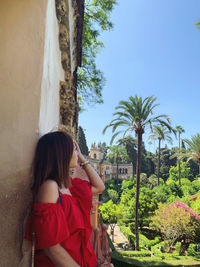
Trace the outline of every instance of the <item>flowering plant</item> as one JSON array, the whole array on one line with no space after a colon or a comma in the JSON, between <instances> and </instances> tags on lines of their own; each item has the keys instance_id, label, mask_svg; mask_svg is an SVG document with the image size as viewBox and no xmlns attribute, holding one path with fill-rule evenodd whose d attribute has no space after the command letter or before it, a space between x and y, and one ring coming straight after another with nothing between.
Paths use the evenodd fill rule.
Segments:
<instances>
[{"instance_id":1,"label":"flowering plant","mask_svg":"<svg viewBox=\"0 0 200 267\"><path fill-rule=\"evenodd\" d=\"M155 214L152 218L152 225L155 229L159 230L162 235L163 235L164 239L169 240L171 248L175 243L175 242L184 240L184 242L188 243L195 240L197 233L200 229L200 217L195 211L190 208L184 203L176 201L172 204L168 205L160 204L158 210L156 210Z\"/></svg>"}]
</instances>

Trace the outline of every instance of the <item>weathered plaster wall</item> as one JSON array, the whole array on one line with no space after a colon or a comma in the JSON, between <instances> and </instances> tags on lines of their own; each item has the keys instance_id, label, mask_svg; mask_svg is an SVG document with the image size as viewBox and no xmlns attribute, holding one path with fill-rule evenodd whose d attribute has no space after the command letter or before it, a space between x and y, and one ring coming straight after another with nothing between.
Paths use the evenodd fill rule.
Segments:
<instances>
[{"instance_id":1,"label":"weathered plaster wall","mask_svg":"<svg viewBox=\"0 0 200 267\"><path fill-rule=\"evenodd\" d=\"M56 17L55 8L55 0L49 0L47 8L46 25L45 41L44 52L44 58L43 73L41 91L40 117L40 121L39 128L40 134L43 134L49 131L55 126L59 124L60 115L59 114L60 109L59 102L60 102L59 95L60 81L64 81L64 70L61 65L61 54L58 40L59 32L58 22Z\"/></svg>"},{"instance_id":2,"label":"weathered plaster wall","mask_svg":"<svg viewBox=\"0 0 200 267\"><path fill-rule=\"evenodd\" d=\"M20 242L22 235L22 225L27 207L31 199L31 195L29 190L30 180L29 171L34 148L39 135L49 129L59 121L59 82L64 76L61 64L58 35L58 27L55 12L55 0L1 0L0 3L0 146L1 150L0 157L0 239L0 267L17 266L20 256Z\"/></svg>"}]
</instances>

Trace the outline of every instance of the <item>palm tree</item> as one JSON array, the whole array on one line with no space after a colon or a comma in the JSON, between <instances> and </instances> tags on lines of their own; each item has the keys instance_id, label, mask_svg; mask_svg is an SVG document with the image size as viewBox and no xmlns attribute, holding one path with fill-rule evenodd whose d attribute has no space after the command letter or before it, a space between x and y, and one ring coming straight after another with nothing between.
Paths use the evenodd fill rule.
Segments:
<instances>
[{"instance_id":1,"label":"palm tree","mask_svg":"<svg viewBox=\"0 0 200 267\"><path fill-rule=\"evenodd\" d=\"M170 128L169 124L169 120L168 116L164 115L153 116L153 112L155 108L159 104L155 104L156 99L157 98L153 96L145 98L144 100L136 95L135 97L130 96L128 101L120 101L118 106L114 109L119 110L112 115L116 117L104 128L103 133L110 127L112 128L113 135L111 139L111 144L119 133L124 133L123 137L130 131L135 131L137 138L137 153L136 176L136 190L135 213L135 227L136 245L135 249L139 251L139 243L138 220L139 195L140 187L140 177L141 155L142 137L145 131L145 127L150 126L152 129L153 123L158 123L164 125L168 128ZM117 132L115 132L117 128L121 126L125 128Z\"/></svg>"},{"instance_id":2,"label":"palm tree","mask_svg":"<svg viewBox=\"0 0 200 267\"><path fill-rule=\"evenodd\" d=\"M156 125L153 127L152 133L149 138L152 140L158 140L158 155L157 170L157 174L158 184L159 186L160 168L160 158L161 142L164 141L168 142L168 143L172 144L172 139L170 135L170 132L173 130L170 126L170 130L164 126L160 126Z\"/></svg>"},{"instance_id":3,"label":"palm tree","mask_svg":"<svg viewBox=\"0 0 200 267\"><path fill-rule=\"evenodd\" d=\"M175 130L178 134L179 149L179 154L181 150L181 140L180 135L186 131L181 127L183 126L177 125L175 128ZM181 186L180 171L180 160L178 160L178 172L179 186Z\"/></svg>"},{"instance_id":4,"label":"palm tree","mask_svg":"<svg viewBox=\"0 0 200 267\"><path fill-rule=\"evenodd\" d=\"M191 137L191 140L188 139L184 139L184 141L188 148L188 150L184 149L182 149L180 154L178 158L179 159L187 158L187 161L194 160L198 163L199 167L199 175L200 173L200 133L197 134Z\"/></svg>"}]
</instances>

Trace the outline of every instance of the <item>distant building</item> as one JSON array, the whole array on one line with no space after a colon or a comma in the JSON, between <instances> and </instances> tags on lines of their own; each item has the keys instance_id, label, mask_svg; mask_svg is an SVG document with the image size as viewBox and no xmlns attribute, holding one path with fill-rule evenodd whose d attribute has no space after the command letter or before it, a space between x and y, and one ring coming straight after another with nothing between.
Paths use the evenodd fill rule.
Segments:
<instances>
[{"instance_id":1,"label":"distant building","mask_svg":"<svg viewBox=\"0 0 200 267\"><path fill-rule=\"evenodd\" d=\"M89 158L92 166L94 167L96 171L104 177L105 177L105 181L107 181L113 178L116 179L117 177L117 164L113 164L107 161L104 161L103 156L103 151L101 143L100 142L97 146L95 142L94 142L91 147L89 154ZM132 163L127 163L129 164L118 164L118 179L123 180L128 180L132 175L132 169L133 171Z\"/></svg>"}]
</instances>

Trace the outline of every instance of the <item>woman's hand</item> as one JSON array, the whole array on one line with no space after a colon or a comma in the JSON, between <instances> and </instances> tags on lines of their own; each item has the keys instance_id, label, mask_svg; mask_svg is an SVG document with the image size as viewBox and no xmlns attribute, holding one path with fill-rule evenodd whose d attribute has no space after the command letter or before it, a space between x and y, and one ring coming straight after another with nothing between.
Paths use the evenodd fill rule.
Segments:
<instances>
[{"instance_id":1,"label":"woman's hand","mask_svg":"<svg viewBox=\"0 0 200 267\"><path fill-rule=\"evenodd\" d=\"M93 194L98 194L102 193L105 189L104 183L98 174L93 167L89 164L86 164L83 169L79 166L78 165L74 172L74 177L80 177L85 180L89 178L90 182L92 186L92 190ZM79 163L83 163L87 161L82 154L78 145L76 141L74 141L75 147L78 153L78 161Z\"/></svg>"},{"instance_id":2,"label":"woman's hand","mask_svg":"<svg viewBox=\"0 0 200 267\"><path fill-rule=\"evenodd\" d=\"M78 163L82 163L86 161L86 160L82 153L81 152L77 142L75 140L74 142L75 148L77 152L78 158Z\"/></svg>"}]
</instances>

